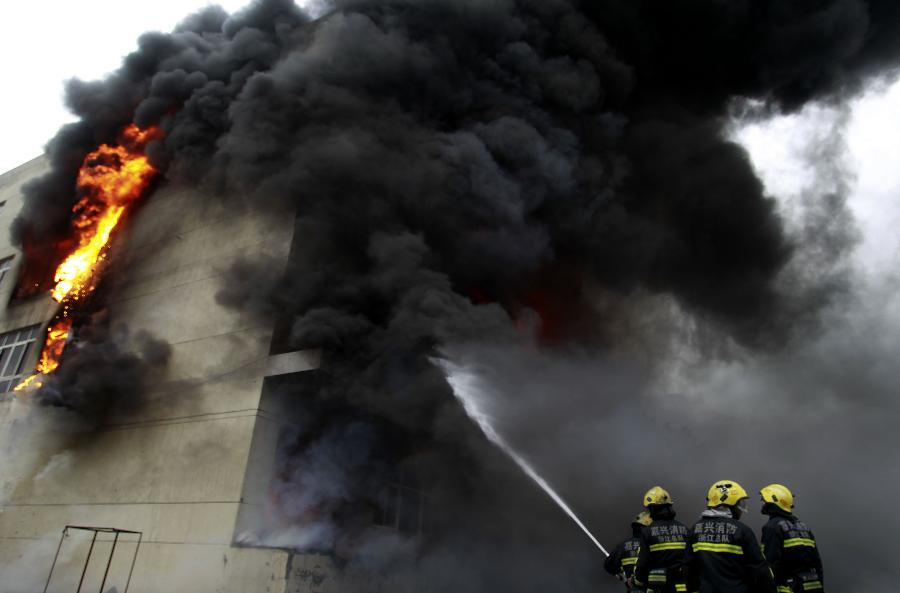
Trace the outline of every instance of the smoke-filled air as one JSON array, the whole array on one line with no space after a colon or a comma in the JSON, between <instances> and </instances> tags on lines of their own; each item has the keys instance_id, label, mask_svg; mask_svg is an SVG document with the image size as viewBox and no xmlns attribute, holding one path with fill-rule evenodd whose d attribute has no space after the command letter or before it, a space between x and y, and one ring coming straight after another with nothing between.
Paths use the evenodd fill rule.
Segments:
<instances>
[{"instance_id":1,"label":"smoke-filled air","mask_svg":"<svg viewBox=\"0 0 900 593\"><path fill-rule=\"evenodd\" d=\"M616 591L621 585L602 571L603 555L574 521L475 422L450 387L462 372L492 432L541 476L606 548L626 537L644 491L658 482L672 492L681 521L691 525L703 507L707 487L718 478L737 479L752 492L748 523L758 531L756 493L765 483L787 483L797 495L797 513L816 530L830 590L863 593L891 590L899 580L892 493L898 491L895 373L900 334L896 275L866 276L853 255L863 237L847 200L854 176L842 156L845 105L875 84L891 79L900 63L900 3L886 0L332 0L318 4L314 18L289 0L259 0L234 15L214 6L186 17L172 33L146 33L118 71L98 82L70 81L66 104L81 120L63 127L47 147L51 171L26 187L26 205L12 227L32 270L62 262L79 193L73 191L86 156L103 144L115 145L129 126L156 131L144 150L157 176L142 200L163 184L193 188L196 199L297 217L288 266L246 257L225 273L214 305L277 321L284 350L321 349L323 365L314 385L282 384L300 422L278 455L276 518L244 535L246 544L330 551L352 572L390 574L411 591L446 593ZM35 397L95 419L151 365L166 363L166 344L144 335L137 353L101 326L35 390ZM808 157L810 182L789 199L774 192L739 140L741 128L812 109L832 114L813 123L820 134ZM378 532L359 517L376 505L373 485L399 473L425 493L423 533Z\"/></svg>"}]
</instances>

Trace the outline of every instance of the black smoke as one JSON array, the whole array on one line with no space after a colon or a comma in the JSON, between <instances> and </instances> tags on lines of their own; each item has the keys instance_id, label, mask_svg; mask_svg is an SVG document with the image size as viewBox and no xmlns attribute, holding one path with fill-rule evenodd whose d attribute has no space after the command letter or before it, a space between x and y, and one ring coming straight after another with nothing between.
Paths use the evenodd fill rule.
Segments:
<instances>
[{"instance_id":1,"label":"black smoke","mask_svg":"<svg viewBox=\"0 0 900 593\"><path fill-rule=\"evenodd\" d=\"M838 103L895 68L900 52L900 11L892 2L853 0L664 1L660 0L333 0L315 21L288 0L262 0L234 16L212 7L188 18L172 33L147 33L117 73L98 83L70 82L67 102L81 120L68 126L47 146L52 171L26 188L27 205L12 230L22 244L53 244L65 236L74 177L83 155L130 122L161 124L166 136L149 151L171 182L194 184L210 199L233 200L262 209L287 208L297 216L293 253L285 276L272 276L270 262L247 260L235 266L219 303L281 318L289 348L324 348L328 377L307 410L316 423L287 449L317 468L334 459L371 471L333 471L336 495L294 515L313 513L337 526L322 546L338 548L363 564L376 549L409 553L408 547L373 545L354 520L374 468L411 463L421 467L439 511L419 567L436 590L573 590L593 583L596 558L549 504L487 445L464 416L429 357L447 345L490 343L554 353L589 352L605 359L647 328L638 324L647 297L669 299L718 338L749 349L776 349L815 329L824 310L845 298L851 281L836 270L819 281L802 263L805 245L789 231L741 148L725 134L734 108L752 100L768 112L797 110L812 100ZM561 400L548 416L559 421L628 397L626 389L599 392L592 408ZM840 195L812 204L812 218L847 219L846 207ZM816 238L838 260L852 247L851 234L838 230ZM577 464L604 472L602 458ZM608 454L628 457L627 439ZM630 462L610 476L640 469Z\"/></svg>"},{"instance_id":2,"label":"black smoke","mask_svg":"<svg viewBox=\"0 0 900 593\"><path fill-rule=\"evenodd\" d=\"M51 374L39 378L41 386L34 394L36 401L43 405L56 406L72 411L82 430L91 431L100 427L116 414L131 412L141 406L142 387L154 371L166 365L171 354L171 346L146 331L131 332L128 327L120 324L113 325L101 314L81 326L67 344L59 368Z\"/></svg>"}]
</instances>

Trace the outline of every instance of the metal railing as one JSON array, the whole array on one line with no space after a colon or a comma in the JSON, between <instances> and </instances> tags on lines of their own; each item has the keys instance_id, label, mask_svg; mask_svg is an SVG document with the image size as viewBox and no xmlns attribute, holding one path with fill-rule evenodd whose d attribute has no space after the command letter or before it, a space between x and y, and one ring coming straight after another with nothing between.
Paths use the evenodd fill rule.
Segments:
<instances>
[{"instance_id":1,"label":"metal railing","mask_svg":"<svg viewBox=\"0 0 900 593\"><path fill-rule=\"evenodd\" d=\"M129 571L127 581L123 593L127 593L129 587L142 537L142 532L108 527L97 527L66 525L62 531L59 544L51 566L43 592L47 593L63 543L68 534L69 530L93 531L93 534L83 568L76 593L81 593L85 578L99 533L110 533L114 534L113 540L98 593L102 593L108 577L114 554L120 535L124 534L137 535L137 540Z\"/></svg>"}]
</instances>

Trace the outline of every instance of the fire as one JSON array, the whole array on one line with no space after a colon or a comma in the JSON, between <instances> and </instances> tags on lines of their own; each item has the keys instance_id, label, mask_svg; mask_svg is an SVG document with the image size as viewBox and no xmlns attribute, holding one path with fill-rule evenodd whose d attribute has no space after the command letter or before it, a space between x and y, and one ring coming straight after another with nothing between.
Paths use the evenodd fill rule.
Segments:
<instances>
[{"instance_id":1,"label":"fire","mask_svg":"<svg viewBox=\"0 0 900 593\"><path fill-rule=\"evenodd\" d=\"M142 130L131 124L122 132L123 142L117 146L103 145L86 157L77 179L77 189L83 196L74 209L75 217L72 223L76 236L78 247L58 267L54 278L55 286L52 292L53 299L61 303L67 299L78 300L93 290L96 284L98 266L105 258L105 249L113 232L128 206L140 197L157 173L143 152L146 143L158 135L156 128Z\"/></svg>"},{"instance_id":2,"label":"fire","mask_svg":"<svg viewBox=\"0 0 900 593\"><path fill-rule=\"evenodd\" d=\"M129 206L140 198L158 173L144 153L147 143L160 135L159 129L154 127L143 130L132 124L123 130L119 144L115 145L104 144L86 156L77 177L76 188L81 198L73 209L72 229L77 246L58 267L54 276L55 285L51 292L52 298L63 305L62 311L56 322L50 327L35 374L20 383L15 389L20 390L31 385L39 386L41 382L34 382L38 376L49 374L57 368L71 329L70 309L72 305L90 294L96 288L110 239Z\"/></svg>"},{"instance_id":3,"label":"fire","mask_svg":"<svg viewBox=\"0 0 900 593\"><path fill-rule=\"evenodd\" d=\"M57 269L54 279L56 284L51 293L54 300L61 303L71 294L75 301L84 293L93 289L95 274L95 267L104 259L104 250L109 240L111 234L125 210L123 206L112 206L105 213L97 224L95 231L88 239L86 243L70 255L64 261Z\"/></svg>"},{"instance_id":4,"label":"fire","mask_svg":"<svg viewBox=\"0 0 900 593\"><path fill-rule=\"evenodd\" d=\"M36 371L42 374L48 374L56 369L59 364L59 360L68 338L72 323L70 319L63 318L59 320L47 330L48 334Z\"/></svg>"},{"instance_id":5,"label":"fire","mask_svg":"<svg viewBox=\"0 0 900 593\"><path fill-rule=\"evenodd\" d=\"M52 326L47 329L47 337L35 372L14 388L17 392L30 386L39 387L43 384L37 381L38 377L52 373L59 365L59 361L68 339L72 323L69 318L63 318L56 321Z\"/></svg>"}]
</instances>

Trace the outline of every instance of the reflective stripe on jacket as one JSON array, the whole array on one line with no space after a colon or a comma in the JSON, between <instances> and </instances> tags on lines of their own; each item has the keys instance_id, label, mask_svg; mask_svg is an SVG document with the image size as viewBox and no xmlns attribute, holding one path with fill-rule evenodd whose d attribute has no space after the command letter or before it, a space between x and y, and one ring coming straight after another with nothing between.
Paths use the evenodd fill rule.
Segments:
<instances>
[{"instance_id":1,"label":"reflective stripe on jacket","mask_svg":"<svg viewBox=\"0 0 900 593\"><path fill-rule=\"evenodd\" d=\"M739 521L735 520L727 510L711 509L704 512L692 529L688 541L687 555L689 591L703 593L776 593L775 585L758 543L751 529Z\"/></svg>"},{"instance_id":2,"label":"reflective stripe on jacket","mask_svg":"<svg viewBox=\"0 0 900 593\"><path fill-rule=\"evenodd\" d=\"M688 528L674 519L655 519L651 525L642 528L638 558L634 573L636 583L660 590L682 592L686 591L684 573L686 544Z\"/></svg>"},{"instance_id":3,"label":"reflective stripe on jacket","mask_svg":"<svg viewBox=\"0 0 900 593\"><path fill-rule=\"evenodd\" d=\"M762 541L764 555L773 572L780 593L787 593L794 590L809 591L823 591L823 572L821 559L813 533L806 524L793 515L786 513L780 513L771 516L768 522L762 527Z\"/></svg>"},{"instance_id":4,"label":"reflective stripe on jacket","mask_svg":"<svg viewBox=\"0 0 900 593\"><path fill-rule=\"evenodd\" d=\"M604 568L609 574L613 575L624 574L625 577L630 577L634 571L634 567L637 562L637 558L640 544L640 539L637 537L632 537L620 543L611 551L610 556L604 561Z\"/></svg>"}]
</instances>

